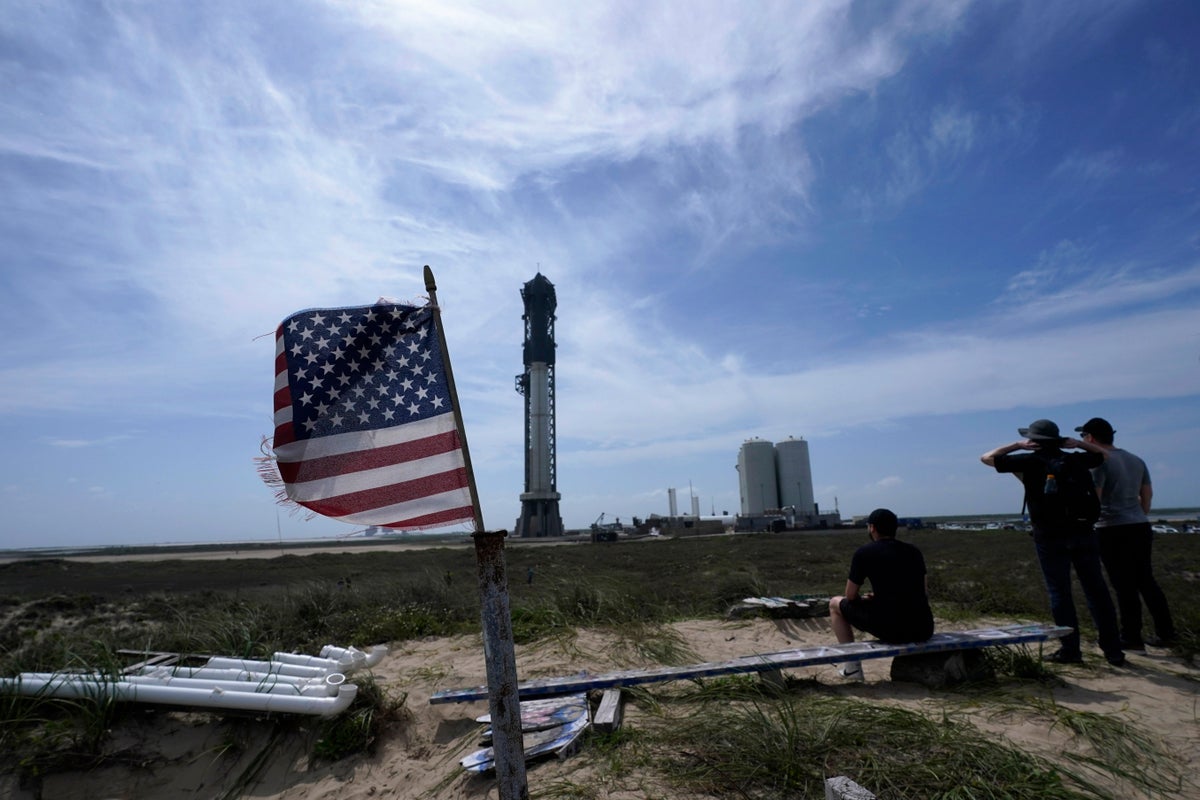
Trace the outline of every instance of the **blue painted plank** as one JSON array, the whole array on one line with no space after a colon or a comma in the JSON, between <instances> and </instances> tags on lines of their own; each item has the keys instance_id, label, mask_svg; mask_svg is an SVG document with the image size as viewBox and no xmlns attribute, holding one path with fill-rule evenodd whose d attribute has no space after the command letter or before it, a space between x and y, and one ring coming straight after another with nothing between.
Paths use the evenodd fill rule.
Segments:
<instances>
[{"instance_id":1,"label":"blue painted plank","mask_svg":"<svg viewBox=\"0 0 1200 800\"><path fill-rule=\"evenodd\" d=\"M1041 624L1027 624L963 631L937 633L928 641L896 645L873 641L817 646L741 657L721 662L708 662L692 666L623 670L593 675L585 672L570 676L535 679L518 684L518 696L523 699L679 680L804 667L930 652L942 652L1046 641L1066 636L1072 629ZM437 691L430 697L430 704L477 701L488 698L487 686Z\"/></svg>"}]
</instances>

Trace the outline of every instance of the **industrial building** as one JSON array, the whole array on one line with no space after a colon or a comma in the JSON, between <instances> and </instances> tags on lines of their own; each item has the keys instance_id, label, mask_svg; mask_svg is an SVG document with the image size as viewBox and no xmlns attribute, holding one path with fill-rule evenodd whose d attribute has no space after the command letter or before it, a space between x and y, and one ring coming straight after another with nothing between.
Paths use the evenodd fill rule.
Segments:
<instances>
[{"instance_id":1,"label":"industrial building","mask_svg":"<svg viewBox=\"0 0 1200 800\"><path fill-rule=\"evenodd\" d=\"M775 443L755 437L744 442L739 451L737 463L741 506L737 524L738 530L757 530L795 528L820 528L836 526L840 521L837 512L822 514L814 497L812 474L807 440L791 438Z\"/></svg>"}]
</instances>

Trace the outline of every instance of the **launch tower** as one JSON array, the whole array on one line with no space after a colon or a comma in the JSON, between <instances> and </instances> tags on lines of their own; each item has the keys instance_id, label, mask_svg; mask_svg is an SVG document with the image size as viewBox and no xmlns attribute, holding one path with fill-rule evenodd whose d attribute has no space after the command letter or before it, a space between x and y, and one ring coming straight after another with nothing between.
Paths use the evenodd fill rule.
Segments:
<instances>
[{"instance_id":1,"label":"launch tower","mask_svg":"<svg viewBox=\"0 0 1200 800\"><path fill-rule=\"evenodd\" d=\"M560 495L556 490L555 399L554 378L555 350L554 329L556 296L553 284L539 272L532 280L524 284L521 293L524 303L525 334L523 352L525 371L516 376L516 391L525 397L525 490L521 495L521 515L517 521L515 535L519 537L537 537L560 536L564 533L559 510Z\"/></svg>"}]
</instances>

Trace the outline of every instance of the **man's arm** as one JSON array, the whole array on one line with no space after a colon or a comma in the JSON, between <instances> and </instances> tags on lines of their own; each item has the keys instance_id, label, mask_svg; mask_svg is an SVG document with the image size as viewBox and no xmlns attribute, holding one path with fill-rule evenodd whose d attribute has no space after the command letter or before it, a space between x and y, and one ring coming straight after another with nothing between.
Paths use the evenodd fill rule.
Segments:
<instances>
[{"instance_id":1,"label":"man's arm","mask_svg":"<svg viewBox=\"0 0 1200 800\"><path fill-rule=\"evenodd\" d=\"M984 454L980 458L981 462L990 467L995 467L995 458L1000 455L1005 455L1020 450L1031 449L1037 449L1037 444L1029 440L1022 440L1020 441L998 447Z\"/></svg>"},{"instance_id":2,"label":"man's arm","mask_svg":"<svg viewBox=\"0 0 1200 800\"><path fill-rule=\"evenodd\" d=\"M844 593L844 597L849 600L855 600L859 595L860 586L852 581L848 579L846 585Z\"/></svg>"},{"instance_id":3,"label":"man's arm","mask_svg":"<svg viewBox=\"0 0 1200 800\"><path fill-rule=\"evenodd\" d=\"M1077 449L1081 449L1093 453L1101 455L1103 460L1108 460L1108 450L1094 443L1072 438L1064 438L1062 448Z\"/></svg>"},{"instance_id":4,"label":"man's arm","mask_svg":"<svg viewBox=\"0 0 1200 800\"><path fill-rule=\"evenodd\" d=\"M1142 510L1145 514L1149 514L1151 509L1151 503L1153 494L1152 485L1148 483L1143 483L1140 489L1139 496Z\"/></svg>"}]
</instances>

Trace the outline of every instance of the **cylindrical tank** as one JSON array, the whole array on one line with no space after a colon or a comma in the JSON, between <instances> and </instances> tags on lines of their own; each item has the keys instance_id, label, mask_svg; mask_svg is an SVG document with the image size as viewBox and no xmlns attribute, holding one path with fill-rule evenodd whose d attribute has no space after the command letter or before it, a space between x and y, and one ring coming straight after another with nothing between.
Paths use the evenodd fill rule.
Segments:
<instances>
[{"instance_id":1,"label":"cylindrical tank","mask_svg":"<svg viewBox=\"0 0 1200 800\"><path fill-rule=\"evenodd\" d=\"M767 509L779 509L779 497L777 487L775 448L771 442L755 438L743 443L738 456L738 465L742 515L759 515Z\"/></svg>"},{"instance_id":2,"label":"cylindrical tank","mask_svg":"<svg viewBox=\"0 0 1200 800\"><path fill-rule=\"evenodd\" d=\"M677 516L677 497L675 488L668 488L669 510L669 517L673 519Z\"/></svg>"},{"instance_id":3,"label":"cylindrical tank","mask_svg":"<svg viewBox=\"0 0 1200 800\"><path fill-rule=\"evenodd\" d=\"M527 454L527 493L538 495L554 492L552 466L551 427L553 422L550 404L550 391L547 365L543 362L534 362L528 366L529 384L527 390L527 405L529 450Z\"/></svg>"},{"instance_id":4,"label":"cylindrical tank","mask_svg":"<svg viewBox=\"0 0 1200 800\"><path fill-rule=\"evenodd\" d=\"M780 502L782 506L794 506L797 516L815 515L813 487L808 445L805 440L790 437L786 440L775 444L776 465L780 492Z\"/></svg>"}]
</instances>

